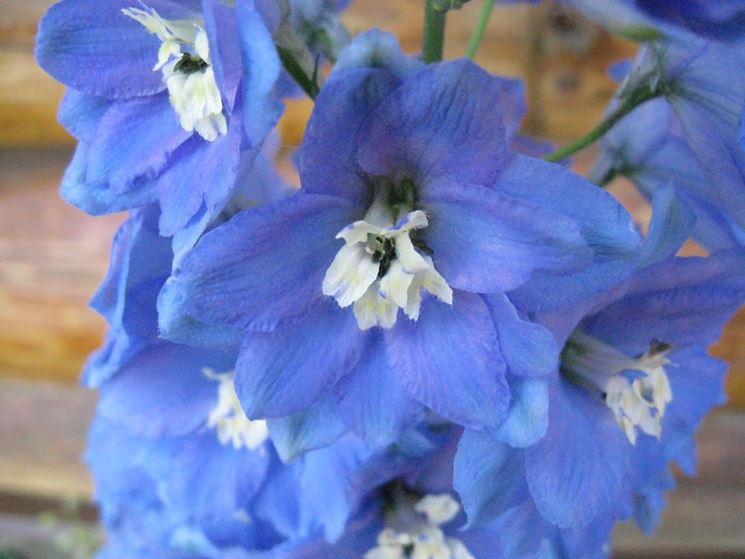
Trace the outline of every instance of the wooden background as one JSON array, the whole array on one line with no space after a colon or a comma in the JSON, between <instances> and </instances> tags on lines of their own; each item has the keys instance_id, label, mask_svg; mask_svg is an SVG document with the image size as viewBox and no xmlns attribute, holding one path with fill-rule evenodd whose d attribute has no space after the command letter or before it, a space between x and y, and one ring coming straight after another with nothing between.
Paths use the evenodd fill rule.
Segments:
<instances>
[{"instance_id":1,"label":"wooden background","mask_svg":"<svg viewBox=\"0 0 745 559\"><path fill-rule=\"evenodd\" d=\"M93 490L79 457L96 396L74 386L86 355L100 343L106 325L86 304L106 270L111 239L123 215L92 218L63 203L55 191L74 144L54 119L62 88L35 66L32 53L36 23L51 0L0 0L0 520L4 511L37 511L49 500L68 494L88 500ZM600 119L615 86L605 72L610 63L633 55L636 46L612 37L576 15L546 2L537 7L509 6L496 8L478 61L493 71L527 80L530 109L524 131L562 143L582 135ZM745 548L745 415L739 412L745 404L745 312L732 321L714 352L731 362L728 384L731 411L718 414L706 424L703 437L701 479L683 483L682 490L675 494L661 532L653 541L643 539L632 529L622 528L617 538L622 557L737 557ZM420 44L421 0L356 0L344 19L353 32L377 25L396 33L407 50L414 53ZM477 0L449 17L445 56L461 56L481 4ZM298 145L311 105L307 100L291 101L281 124L283 140L288 146ZM643 225L649 219L649 209L627 184L618 181L612 188ZM591 150L577 158L577 167L584 168L592 158ZM0 549L4 532L0 521Z\"/></svg>"}]
</instances>

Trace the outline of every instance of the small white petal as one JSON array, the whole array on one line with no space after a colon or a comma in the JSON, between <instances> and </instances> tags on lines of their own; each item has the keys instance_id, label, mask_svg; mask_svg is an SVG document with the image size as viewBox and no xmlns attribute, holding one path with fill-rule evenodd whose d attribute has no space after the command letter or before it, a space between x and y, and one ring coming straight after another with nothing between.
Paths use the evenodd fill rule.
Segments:
<instances>
[{"instance_id":1,"label":"small white petal","mask_svg":"<svg viewBox=\"0 0 745 559\"><path fill-rule=\"evenodd\" d=\"M347 226L339 232L336 236L337 239L343 239L346 243L350 245L358 243L363 243L367 242L368 234L379 235L385 230L377 226L363 220L359 220Z\"/></svg>"},{"instance_id":2,"label":"small white petal","mask_svg":"<svg viewBox=\"0 0 745 559\"><path fill-rule=\"evenodd\" d=\"M403 234L395 237L396 257L401 262L405 270L410 273L413 273L429 269L429 265L423 256L417 252L408 234Z\"/></svg>"},{"instance_id":3,"label":"small white petal","mask_svg":"<svg viewBox=\"0 0 745 559\"><path fill-rule=\"evenodd\" d=\"M406 272L401 264L398 260L394 260L390 265L389 269L384 277L380 280L380 295L394 302L398 307L407 308L408 292L414 278L413 274Z\"/></svg>"},{"instance_id":4,"label":"small white petal","mask_svg":"<svg viewBox=\"0 0 745 559\"><path fill-rule=\"evenodd\" d=\"M347 307L362 297L377 278L379 269L379 263L374 262L361 243L353 245L345 245L340 249L325 275L322 286L322 294L334 297L342 308Z\"/></svg>"},{"instance_id":5,"label":"small white petal","mask_svg":"<svg viewBox=\"0 0 745 559\"><path fill-rule=\"evenodd\" d=\"M435 495L431 494L422 498L415 506L415 510L425 515L429 523L435 525L441 525L453 520L460 510L460 505L453 497L448 494Z\"/></svg>"},{"instance_id":6,"label":"small white petal","mask_svg":"<svg viewBox=\"0 0 745 559\"><path fill-rule=\"evenodd\" d=\"M423 211L417 209L416 211L410 212L400 219L391 230L392 234L407 232L411 231L411 230L424 228L428 226L428 219Z\"/></svg>"},{"instance_id":7,"label":"small white petal","mask_svg":"<svg viewBox=\"0 0 745 559\"><path fill-rule=\"evenodd\" d=\"M379 295L379 287L376 285L372 285L359 300L355 302L353 309L360 330L366 330L375 326L379 326L387 329L392 328L396 321L398 311L398 307L395 303L384 298Z\"/></svg>"}]
</instances>

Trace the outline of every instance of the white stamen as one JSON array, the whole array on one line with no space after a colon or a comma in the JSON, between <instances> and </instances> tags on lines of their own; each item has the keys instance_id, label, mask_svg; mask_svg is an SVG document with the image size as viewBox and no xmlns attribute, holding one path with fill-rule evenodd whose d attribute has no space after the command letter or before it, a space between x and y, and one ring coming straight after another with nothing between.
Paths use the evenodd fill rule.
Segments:
<instances>
[{"instance_id":1,"label":"white stamen","mask_svg":"<svg viewBox=\"0 0 745 559\"><path fill-rule=\"evenodd\" d=\"M672 391L664 367L671 364L667 357L671 348L665 344L652 342L648 351L637 358L630 358L614 348L579 331L575 331L570 338L568 346L563 355L563 366L585 384L593 385L604 394L604 401L613 413L617 422L623 429L629 441L635 445L638 430L650 436L660 437L662 429L661 422L668 404L672 399Z\"/></svg>"},{"instance_id":2,"label":"white stamen","mask_svg":"<svg viewBox=\"0 0 745 559\"><path fill-rule=\"evenodd\" d=\"M195 131L207 141L214 141L220 135L227 134L227 122L223 113L222 99L210 61L209 43L207 35L199 20L168 20L163 18L153 9L128 8L121 10L123 14L142 24L148 32L156 35L162 43L158 53L158 60L153 69L155 71L160 70L169 93L169 100L179 118L182 128L190 132ZM190 60L193 64L204 66L185 70L183 60Z\"/></svg>"},{"instance_id":3,"label":"white stamen","mask_svg":"<svg viewBox=\"0 0 745 559\"><path fill-rule=\"evenodd\" d=\"M218 382L217 391L217 403L209 415L207 422L207 427L216 431L219 442L224 445L231 444L236 451L244 447L253 450L259 449L268 438L268 428L265 420L249 420L242 409L236 393L232 372L218 373L209 368L204 368L203 373L207 378Z\"/></svg>"},{"instance_id":4,"label":"white stamen","mask_svg":"<svg viewBox=\"0 0 745 559\"><path fill-rule=\"evenodd\" d=\"M459 513L460 506L453 498L446 495L427 495L414 506L415 510L421 514L422 519L420 523L405 530L399 531L389 528L383 529L377 537L377 546L365 554L364 559L475 559L460 540L446 537L440 526L449 522Z\"/></svg>"},{"instance_id":5,"label":"white stamen","mask_svg":"<svg viewBox=\"0 0 745 559\"><path fill-rule=\"evenodd\" d=\"M427 228L428 220L424 212L417 210L408 213L394 225L391 220L384 224L385 211L377 203L373 205L366 218L349 225L336 235L345 241L329 268L323 281L322 290L325 295L334 297L342 308L354 304L354 312L360 329L365 330L377 326L389 329L395 324L399 307L413 320L418 320L421 298L421 289L425 290L447 304L452 304L452 290L434 267L432 259L419 253L410 236L413 230ZM383 264L385 273L380 276Z\"/></svg>"}]
</instances>

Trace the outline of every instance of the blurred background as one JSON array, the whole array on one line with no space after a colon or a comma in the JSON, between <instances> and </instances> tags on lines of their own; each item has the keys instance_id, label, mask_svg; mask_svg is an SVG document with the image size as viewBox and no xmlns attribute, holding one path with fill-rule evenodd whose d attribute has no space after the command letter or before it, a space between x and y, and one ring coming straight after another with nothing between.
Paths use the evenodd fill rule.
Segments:
<instances>
[{"instance_id":1,"label":"blurred background","mask_svg":"<svg viewBox=\"0 0 745 559\"><path fill-rule=\"evenodd\" d=\"M75 144L54 119L64 89L34 65L33 46L37 22L52 0L0 0L0 558L88 558L97 541L93 487L81 459L87 426L95 405L95 394L77 387L78 374L87 354L102 341L105 323L86 303L106 271L111 238L124 215L91 218L65 204L56 194L58 182ZM530 110L523 131L561 144L585 133L599 120L616 86L605 72L610 63L634 56L636 45L611 36L578 15L549 1L537 6L497 6L477 60L491 71L526 80ZM658 534L649 540L632 527L622 525L615 536L616 557L669 558L745 558L745 409L745 311L734 318L713 351L731 364L728 380L729 405L708 419L700 435L699 478L680 482ZM423 0L355 0L343 19L352 33L376 26L395 32L408 52L419 50ZM449 15L446 46L447 58L462 56L482 2L474 0L463 9ZM312 103L300 99L289 102L280 127L286 154L299 143ZM611 188L644 227L649 217L649 208L628 184L618 181ZM592 161L592 149L576 158L578 171Z\"/></svg>"}]
</instances>

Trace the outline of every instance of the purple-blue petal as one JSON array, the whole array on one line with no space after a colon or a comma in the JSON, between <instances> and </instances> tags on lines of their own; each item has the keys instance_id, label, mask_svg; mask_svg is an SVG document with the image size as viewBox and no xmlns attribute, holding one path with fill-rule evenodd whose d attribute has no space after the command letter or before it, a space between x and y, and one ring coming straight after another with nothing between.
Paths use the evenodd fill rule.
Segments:
<instances>
[{"instance_id":1,"label":"purple-blue petal","mask_svg":"<svg viewBox=\"0 0 745 559\"><path fill-rule=\"evenodd\" d=\"M488 308L480 297L464 292L455 292L452 307L432 298L424 301L419 319L415 322L400 316L395 328L386 333L386 342L389 360L401 383L415 398L441 415L458 424L478 430L496 430L504 419L509 405L509 390L505 378L505 364L499 352L497 336Z\"/></svg>"},{"instance_id":2,"label":"purple-blue petal","mask_svg":"<svg viewBox=\"0 0 745 559\"><path fill-rule=\"evenodd\" d=\"M508 159L503 119L500 109L500 102L503 92L503 80L491 76L471 61L463 59L428 66L410 77L381 103L369 119L359 154L360 165L371 175L408 178L423 186L445 175L461 182L490 185Z\"/></svg>"},{"instance_id":3,"label":"purple-blue petal","mask_svg":"<svg viewBox=\"0 0 745 559\"><path fill-rule=\"evenodd\" d=\"M339 411L350 430L374 447L381 447L395 442L405 430L416 421L422 410L422 406L403 388L388 360L381 332L376 330L371 333L371 338L356 366L337 383L335 390L339 403Z\"/></svg>"},{"instance_id":4,"label":"purple-blue petal","mask_svg":"<svg viewBox=\"0 0 745 559\"><path fill-rule=\"evenodd\" d=\"M350 310L339 308L333 300L329 300L306 313L302 320L297 320L267 333L260 332L247 334L236 367L236 388L243 407L249 417L279 417L291 414L307 408L327 392L340 377L356 364L364 348L365 335L358 329L354 315Z\"/></svg>"},{"instance_id":5,"label":"purple-blue petal","mask_svg":"<svg viewBox=\"0 0 745 559\"><path fill-rule=\"evenodd\" d=\"M584 389L559 380L552 388L549 410L549 425L546 435L535 445L526 450L526 470L528 486L538 509L548 521L560 527L580 527L586 525L599 515L612 513L622 488L632 448L622 429L615 421L611 412L603 402Z\"/></svg>"},{"instance_id":6,"label":"purple-blue petal","mask_svg":"<svg viewBox=\"0 0 745 559\"><path fill-rule=\"evenodd\" d=\"M536 204L509 197L484 187L447 181L430 188L423 197L422 206L430 218L430 225L424 232L424 239L433 252L434 265L452 287L478 293L498 293L513 289L525 283L534 272L543 270L564 273L580 270L588 265L592 254L574 221L560 214L545 210Z\"/></svg>"}]
</instances>

